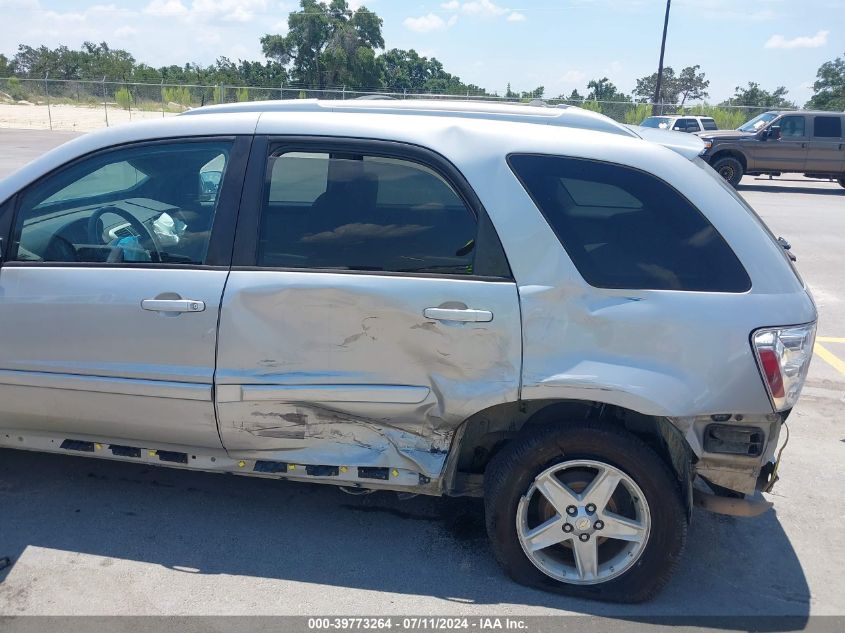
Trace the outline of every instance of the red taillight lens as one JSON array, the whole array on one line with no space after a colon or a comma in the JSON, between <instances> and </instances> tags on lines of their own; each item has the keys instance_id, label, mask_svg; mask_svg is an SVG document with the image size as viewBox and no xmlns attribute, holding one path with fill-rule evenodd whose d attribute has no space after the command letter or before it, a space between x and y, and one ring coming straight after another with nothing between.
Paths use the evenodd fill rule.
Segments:
<instances>
[{"instance_id":1,"label":"red taillight lens","mask_svg":"<svg viewBox=\"0 0 845 633\"><path fill-rule=\"evenodd\" d=\"M784 397L784 386L778 358L775 352L770 349L759 349L759 355L765 377L769 386L771 394L775 398L780 398Z\"/></svg>"},{"instance_id":2,"label":"red taillight lens","mask_svg":"<svg viewBox=\"0 0 845 633\"><path fill-rule=\"evenodd\" d=\"M757 329L752 335L752 341L757 357L758 365L771 399L774 411L783 411L792 408L797 401L806 378L815 340L815 322L804 325Z\"/></svg>"}]
</instances>

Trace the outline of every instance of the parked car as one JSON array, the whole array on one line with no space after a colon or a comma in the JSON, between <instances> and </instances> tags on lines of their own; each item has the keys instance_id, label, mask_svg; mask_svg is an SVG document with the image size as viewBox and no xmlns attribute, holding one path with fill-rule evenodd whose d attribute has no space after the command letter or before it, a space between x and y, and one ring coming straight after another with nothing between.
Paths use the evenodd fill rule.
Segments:
<instances>
[{"instance_id":1,"label":"parked car","mask_svg":"<svg viewBox=\"0 0 845 633\"><path fill-rule=\"evenodd\" d=\"M295 102L222 105L85 135L47 154L0 182L0 255L0 446L183 468L340 485L349 491L390 490L433 495L484 496L487 530L498 562L519 582L576 596L630 602L649 599L667 582L681 556L694 503L725 514L756 515L772 506L758 494L775 484L777 439L805 381L815 334L817 309L784 250L739 196L699 158L700 140L651 129L649 142L604 116L582 110L441 102Z\"/></svg>"},{"instance_id":2,"label":"parked car","mask_svg":"<svg viewBox=\"0 0 845 633\"><path fill-rule=\"evenodd\" d=\"M825 111L771 111L758 115L736 130L700 133L707 149L703 156L719 174L736 187L743 175L757 175L766 174L779 176L784 173L801 173L812 178L832 178L845 188L845 114Z\"/></svg>"},{"instance_id":3,"label":"parked car","mask_svg":"<svg viewBox=\"0 0 845 633\"><path fill-rule=\"evenodd\" d=\"M640 125L643 127L656 128L691 133L696 133L704 131L710 131L719 129L714 119L710 117L686 115L667 115L665 116L651 116L644 119Z\"/></svg>"}]
</instances>

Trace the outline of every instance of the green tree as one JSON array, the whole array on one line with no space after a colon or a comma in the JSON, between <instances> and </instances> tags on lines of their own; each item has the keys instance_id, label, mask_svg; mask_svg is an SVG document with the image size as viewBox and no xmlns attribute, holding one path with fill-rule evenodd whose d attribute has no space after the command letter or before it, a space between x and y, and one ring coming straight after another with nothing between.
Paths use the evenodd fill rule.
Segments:
<instances>
[{"instance_id":1,"label":"green tree","mask_svg":"<svg viewBox=\"0 0 845 633\"><path fill-rule=\"evenodd\" d=\"M797 108L796 104L786 99L785 96L788 92L786 88L782 86L777 87L774 91L769 92L761 88L756 82L749 82L747 87L740 86L736 87L734 96L728 101L719 105L747 106L746 107L763 109L780 108L793 109Z\"/></svg>"},{"instance_id":2,"label":"green tree","mask_svg":"<svg viewBox=\"0 0 845 633\"><path fill-rule=\"evenodd\" d=\"M709 94L706 89L709 87L710 81L705 78L705 72L699 72L700 64L683 68L677 78L677 87L679 95L681 99L681 108L689 100L700 100L706 98Z\"/></svg>"},{"instance_id":3,"label":"green tree","mask_svg":"<svg viewBox=\"0 0 845 633\"><path fill-rule=\"evenodd\" d=\"M0 53L0 77L9 77L12 73L12 68L10 64L10 61L5 54Z\"/></svg>"},{"instance_id":4,"label":"green tree","mask_svg":"<svg viewBox=\"0 0 845 633\"><path fill-rule=\"evenodd\" d=\"M659 103L675 106L678 102L680 90L678 80L672 67L666 66L663 70ZM657 72L640 78L636 80L636 85L633 94L639 102L646 102L650 103L654 98L657 80Z\"/></svg>"},{"instance_id":5,"label":"green tree","mask_svg":"<svg viewBox=\"0 0 845 633\"><path fill-rule=\"evenodd\" d=\"M630 97L621 92L617 88L607 77L602 77L604 78L591 80L587 86L589 92L586 99L593 101L611 101L630 102Z\"/></svg>"},{"instance_id":6,"label":"green tree","mask_svg":"<svg viewBox=\"0 0 845 633\"><path fill-rule=\"evenodd\" d=\"M545 90L544 86L539 86L531 91L524 92L520 95L522 99L542 99L544 95Z\"/></svg>"},{"instance_id":7,"label":"green tree","mask_svg":"<svg viewBox=\"0 0 845 633\"><path fill-rule=\"evenodd\" d=\"M591 80L587 86L589 92L582 107L600 112L619 121L623 121L632 99L629 96L621 92L607 77L602 77L604 78ZM585 105L592 101L591 105Z\"/></svg>"},{"instance_id":8,"label":"green tree","mask_svg":"<svg viewBox=\"0 0 845 633\"><path fill-rule=\"evenodd\" d=\"M806 107L816 109L845 111L845 57L838 57L834 60L826 62L817 70L817 79L813 85L814 94L808 102Z\"/></svg>"},{"instance_id":9,"label":"green tree","mask_svg":"<svg viewBox=\"0 0 845 633\"><path fill-rule=\"evenodd\" d=\"M349 8L346 0L333 0L328 4L314 0L300 0L301 11L290 13L288 20L289 30L287 36L267 34L261 38L262 49L266 57L286 67L290 66L291 80L306 86L321 88L344 85L355 89L374 88L380 84L380 67L376 60L375 50L384 48L381 18L363 6L353 12Z\"/></svg>"}]
</instances>

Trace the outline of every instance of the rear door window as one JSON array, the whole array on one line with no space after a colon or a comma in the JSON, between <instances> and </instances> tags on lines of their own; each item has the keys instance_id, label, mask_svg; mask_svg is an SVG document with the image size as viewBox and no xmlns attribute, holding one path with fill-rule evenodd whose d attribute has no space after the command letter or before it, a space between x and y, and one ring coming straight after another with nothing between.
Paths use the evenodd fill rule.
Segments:
<instances>
[{"instance_id":1,"label":"rear door window","mask_svg":"<svg viewBox=\"0 0 845 633\"><path fill-rule=\"evenodd\" d=\"M590 285L605 288L671 290L721 292L746 292L751 286L750 279L735 254L705 216L675 189L652 175L629 167L591 160L539 155L513 155L508 158L510 165L547 220L580 273Z\"/></svg>"},{"instance_id":2,"label":"rear door window","mask_svg":"<svg viewBox=\"0 0 845 633\"><path fill-rule=\"evenodd\" d=\"M265 193L260 222L257 264L263 267L474 275L477 224L475 215L451 186L436 172L424 165L404 159L360 154L308 152L283 152L270 155L266 176Z\"/></svg>"},{"instance_id":3,"label":"rear door window","mask_svg":"<svg viewBox=\"0 0 845 633\"><path fill-rule=\"evenodd\" d=\"M835 116L816 116L814 122L814 137L819 138L838 138L842 137L842 122L841 117Z\"/></svg>"}]
</instances>

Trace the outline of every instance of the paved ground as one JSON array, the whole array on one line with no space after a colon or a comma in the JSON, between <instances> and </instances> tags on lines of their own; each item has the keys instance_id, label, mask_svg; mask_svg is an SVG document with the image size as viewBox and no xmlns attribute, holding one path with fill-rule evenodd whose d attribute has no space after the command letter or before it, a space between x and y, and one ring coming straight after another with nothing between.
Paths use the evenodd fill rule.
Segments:
<instances>
[{"instance_id":1,"label":"paved ground","mask_svg":"<svg viewBox=\"0 0 845 633\"><path fill-rule=\"evenodd\" d=\"M500 573L487 546L478 502L421 498L399 501L393 493L351 498L332 488L176 471L78 458L0 450L0 556L11 555L14 565L0 573L0 614L556 614L577 613L629 618L689 614L794 614L845 614L845 537L841 479L845 469L845 311L845 190L834 184L797 179L744 179L740 190L777 234L791 240L803 276L812 287L820 308L820 345L803 398L790 420L792 435L774 496L776 511L755 520L720 517L696 511L685 557L670 586L652 603L632 607L590 603L553 596L515 585ZM70 137L48 132L0 130L0 178L15 166ZM724 628L743 628L744 624L724 619Z\"/></svg>"}]
</instances>

